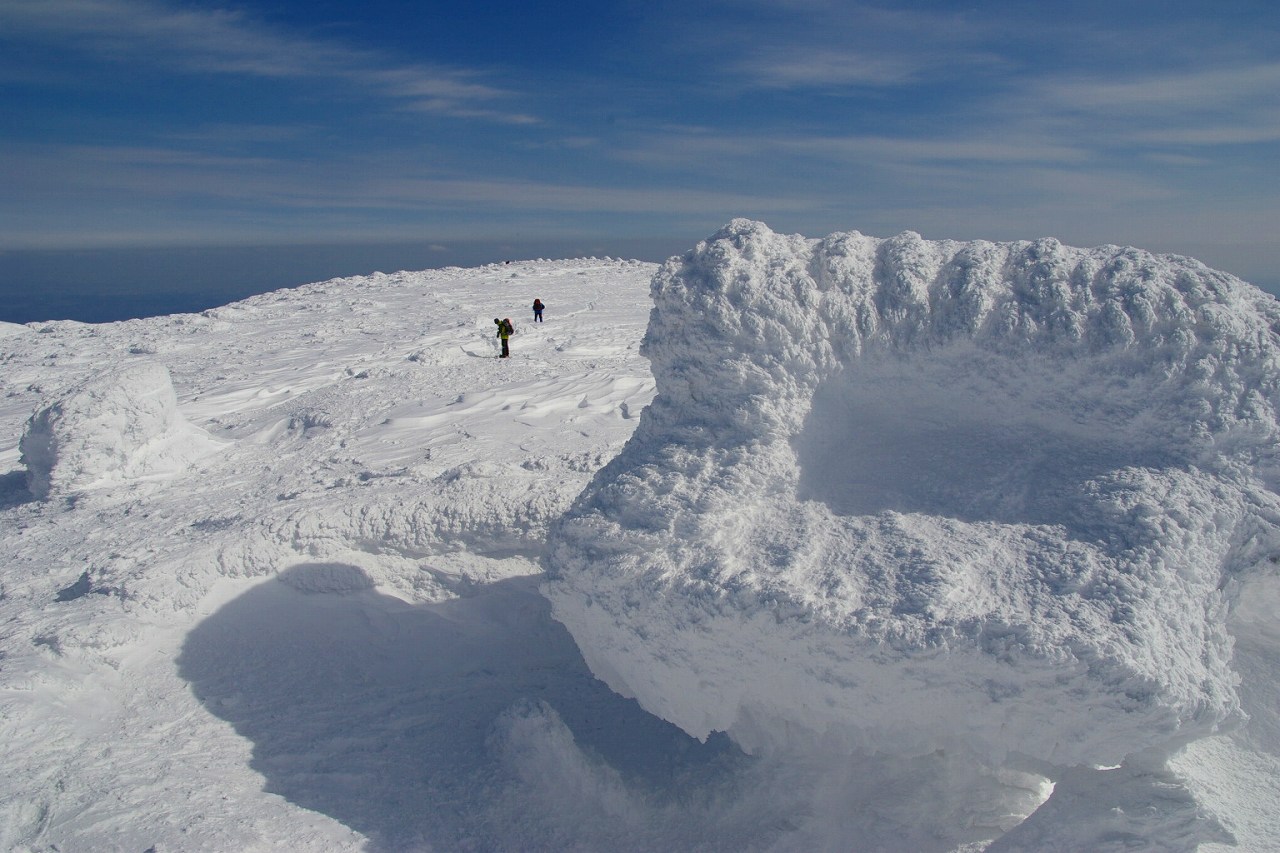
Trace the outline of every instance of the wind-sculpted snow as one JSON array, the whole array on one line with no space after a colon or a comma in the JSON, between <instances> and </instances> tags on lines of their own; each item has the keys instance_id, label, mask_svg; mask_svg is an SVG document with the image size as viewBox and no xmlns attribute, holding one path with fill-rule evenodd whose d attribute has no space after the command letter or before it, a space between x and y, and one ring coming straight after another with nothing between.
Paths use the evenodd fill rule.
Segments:
<instances>
[{"instance_id":1,"label":"wind-sculpted snow","mask_svg":"<svg viewBox=\"0 0 1280 853\"><path fill-rule=\"evenodd\" d=\"M623 849L638 819L622 829L566 786L536 831L525 816L547 793L520 778L573 780L600 747L622 768L632 750L656 764L679 751L670 778L732 748L705 748L596 683L536 590L537 559L548 528L631 433L654 391L647 361L639 355L653 263L585 259L363 276L263 294L206 312L99 325L62 321L0 326L0 764L0 849L243 850L564 849L586 842L552 843L592 825L597 849ZM515 703L548 702L559 727L540 751L540 728L504 740L512 760L488 752L485 739ZM498 361L493 314L516 320L511 359ZM535 296L546 304L545 324L524 322Z\"/></svg>"},{"instance_id":2,"label":"wind-sculpted snow","mask_svg":"<svg viewBox=\"0 0 1280 853\"><path fill-rule=\"evenodd\" d=\"M32 494L38 498L124 480L177 473L195 461L215 451L219 445L206 432L188 423L178 411L178 402L167 370L158 363L141 363L98 372L31 416L19 444Z\"/></svg>"},{"instance_id":3,"label":"wind-sculpted snow","mask_svg":"<svg viewBox=\"0 0 1280 853\"><path fill-rule=\"evenodd\" d=\"M1010 244L929 242L910 232L884 241L851 232L817 240L775 234L761 224L738 220L656 274L644 347L659 390L623 452L603 469L550 536L546 592L598 677L698 738L720 730L754 753L924 756L943 749L990 768L1115 765L1144 750L1158 756L1242 720L1227 615L1240 582L1274 572L1280 504L1275 497L1280 308L1259 290L1191 260L1114 247L1079 250L1048 240Z\"/></svg>"},{"instance_id":4,"label":"wind-sculpted snow","mask_svg":"<svg viewBox=\"0 0 1280 853\"><path fill-rule=\"evenodd\" d=\"M58 320L0 329L0 850L337 850L904 851L1190 849L1235 835L1242 850L1268 850L1280 835L1277 580L1271 552L1270 300L1196 264L1113 250L1089 253L1043 244L1041 273L1028 259L1032 247L952 246L845 236L820 244L741 224L657 277L657 309L642 356L655 264L583 258L362 276L269 293L202 313L97 325ZM1250 722L1165 757L1158 747L1114 770L1066 762L1156 747L1230 721L1237 703ZM753 756L719 733L698 741L592 678L583 651L597 672L694 733L725 727ZM539 561L550 541L556 604L582 651L538 593ZM516 319L511 359L495 359L494 313ZM1107 320L1108 301L1155 299L1147 327L1132 306ZM544 325L523 321L535 296L547 305ZM1132 287L1104 270L1113 259L1131 270ZM31 478L48 478L50 500L32 496ZM1132 334L1105 344L1123 314ZM985 259L958 282L959 258ZM1041 757L996 757L1016 745Z\"/></svg>"}]
</instances>

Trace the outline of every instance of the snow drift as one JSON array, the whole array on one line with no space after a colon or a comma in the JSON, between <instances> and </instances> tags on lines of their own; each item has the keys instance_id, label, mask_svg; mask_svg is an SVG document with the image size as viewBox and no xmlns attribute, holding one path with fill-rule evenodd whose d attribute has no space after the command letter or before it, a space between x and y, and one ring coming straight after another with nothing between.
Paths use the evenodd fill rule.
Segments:
<instances>
[{"instance_id":1,"label":"snow drift","mask_svg":"<svg viewBox=\"0 0 1280 853\"><path fill-rule=\"evenodd\" d=\"M21 461L27 466L29 490L39 499L123 480L174 474L217 449L221 444L179 414L177 400L168 370L162 364L146 362L97 372L30 417L20 441Z\"/></svg>"},{"instance_id":2,"label":"snow drift","mask_svg":"<svg viewBox=\"0 0 1280 853\"><path fill-rule=\"evenodd\" d=\"M643 352L650 358L658 392L624 451L602 470L550 535L545 592L598 678L698 738L722 730L750 752L924 756L944 749L992 768L1115 765L1145 751L1147 764L1242 719L1226 614L1243 579L1273 574L1280 504L1275 496L1280 305L1253 287L1188 259L1114 247L1074 249L1049 240L1003 244L926 241L911 232L883 241L850 231L818 240L775 234L762 224L738 220L656 274Z\"/></svg>"}]
</instances>

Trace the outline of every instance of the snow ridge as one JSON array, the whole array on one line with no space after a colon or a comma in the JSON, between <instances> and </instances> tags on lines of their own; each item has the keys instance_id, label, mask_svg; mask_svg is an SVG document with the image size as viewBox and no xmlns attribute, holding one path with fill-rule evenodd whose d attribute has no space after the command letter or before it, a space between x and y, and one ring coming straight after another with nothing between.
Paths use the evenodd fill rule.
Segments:
<instances>
[{"instance_id":1,"label":"snow ridge","mask_svg":"<svg viewBox=\"0 0 1280 853\"><path fill-rule=\"evenodd\" d=\"M599 678L697 737L724 730L748 751L922 755L955 749L990 767L1115 765L1144 750L1159 755L1241 721L1227 616L1240 582L1275 574L1280 503L1275 495L1280 306L1259 290L1193 260L1110 246L1076 250L1052 240L1001 244L926 241L912 232L881 240L850 231L818 240L776 234L760 223L737 219L691 252L667 262L651 283L654 306L642 351L651 361L658 392L623 452L604 468L550 535L545 592Z\"/></svg>"}]
</instances>

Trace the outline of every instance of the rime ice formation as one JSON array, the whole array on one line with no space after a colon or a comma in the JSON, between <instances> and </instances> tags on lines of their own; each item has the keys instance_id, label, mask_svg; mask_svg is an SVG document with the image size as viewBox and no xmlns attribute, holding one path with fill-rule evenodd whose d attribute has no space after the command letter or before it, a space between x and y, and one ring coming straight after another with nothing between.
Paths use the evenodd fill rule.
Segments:
<instances>
[{"instance_id":1,"label":"rime ice formation","mask_svg":"<svg viewBox=\"0 0 1280 853\"><path fill-rule=\"evenodd\" d=\"M1241 719L1227 618L1239 582L1274 570L1280 502L1275 495L1280 308L1271 296L1192 260L1109 246L1083 251L1048 240L1004 244L925 241L913 232L881 240L850 231L819 240L776 234L760 223L738 220L661 269L652 282L653 309L644 343L659 391L623 452L604 468L550 535L545 592L596 674L616 690L699 738L723 730L750 752L921 756L945 749L988 766L1057 767L1118 764L1139 753L1155 759Z\"/></svg>"},{"instance_id":2,"label":"rime ice formation","mask_svg":"<svg viewBox=\"0 0 1280 853\"><path fill-rule=\"evenodd\" d=\"M947 853L1115 849L1215 853L1272 850L1280 833L1280 581L1271 554L1267 297L1189 262L1041 246L1067 270L1112 260L1156 276L1131 288L1134 299L1166 292L1199 318L1187 335L1159 303L1127 343L1102 344L1082 300L1079 337L1042 322L1054 300L1030 309L1024 292L1053 273L1017 272L1030 247L955 247L851 237L820 245L740 225L690 258L708 277L672 266L662 275L649 350L663 391L641 351L657 264L580 258L362 276L269 293L206 312L98 325L55 320L0 330L0 850L367 850L892 851ZM220 441L218 451L169 476L135 479L137 455L106 451L170 435L147 389L166 397L167 380L125 369L148 364L168 370L181 419ZM728 726L753 756L720 734L698 741L602 685L538 591L548 539L557 605L599 671L694 727ZM31 415L60 404L75 416L56 420L52 500L33 500L18 445ZM930 262L889 299L872 272L854 289L858 244L880 251L890 272L912 251ZM952 309L910 312L914 279L949 286L950 258L989 258L948 301ZM1208 729L1238 703L1248 722L1164 756L1158 744ZM1065 282L1061 296L1105 302L1126 285L1100 269L1092 288ZM1110 706L1126 703L1153 727L1124 744ZM497 360L492 316L517 320L512 359ZM862 324L830 343L819 324L863 305ZM1142 751L1118 768L1063 764L1076 755ZM994 757L1017 738L1054 758ZM1197 690L1207 694L1202 715L1169 734ZM536 296L548 306L545 325L519 322ZM1217 600L1235 645L1227 670ZM635 443L574 503L643 423ZM1187 272L1185 287L1159 284L1167 269ZM1193 607L1215 572L1227 581ZM774 302L750 315L731 306Z\"/></svg>"},{"instance_id":3,"label":"rime ice formation","mask_svg":"<svg viewBox=\"0 0 1280 853\"><path fill-rule=\"evenodd\" d=\"M28 421L20 442L21 457L28 470L28 487L38 499L122 480L173 474L214 451L221 445L203 430L188 423L178 411L177 400L168 371L162 364L146 363L99 371L35 414Z\"/></svg>"}]
</instances>

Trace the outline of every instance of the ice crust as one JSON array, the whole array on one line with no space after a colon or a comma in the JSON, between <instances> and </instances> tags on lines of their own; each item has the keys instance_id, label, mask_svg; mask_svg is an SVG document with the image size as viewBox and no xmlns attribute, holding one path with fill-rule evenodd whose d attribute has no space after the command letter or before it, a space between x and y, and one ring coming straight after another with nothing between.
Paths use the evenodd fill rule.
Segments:
<instances>
[{"instance_id":1,"label":"ice crust","mask_svg":"<svg viewBox=\"0 0 1280 853\"><path fill-rule=\"evenodd\" d=\"M629 442L549 533L544 591L598 678L696 737L723 730L750 752L915 755L952 749L991 766L1111 766L1143 754L1156 759L1242 719L1227 616L1241 582L1274 572L1277 535L1276 459L1280 308L1260 290L1193 260L1110 246L1078 250L1051 240L1012 243L927 241L912 232L881 240L849 231L818 240L776 234L760 223L736 220L690 252L667 262L652 281L653 308L642 351L650 359L658 390Z\"/></svg>"}]
</instances>

